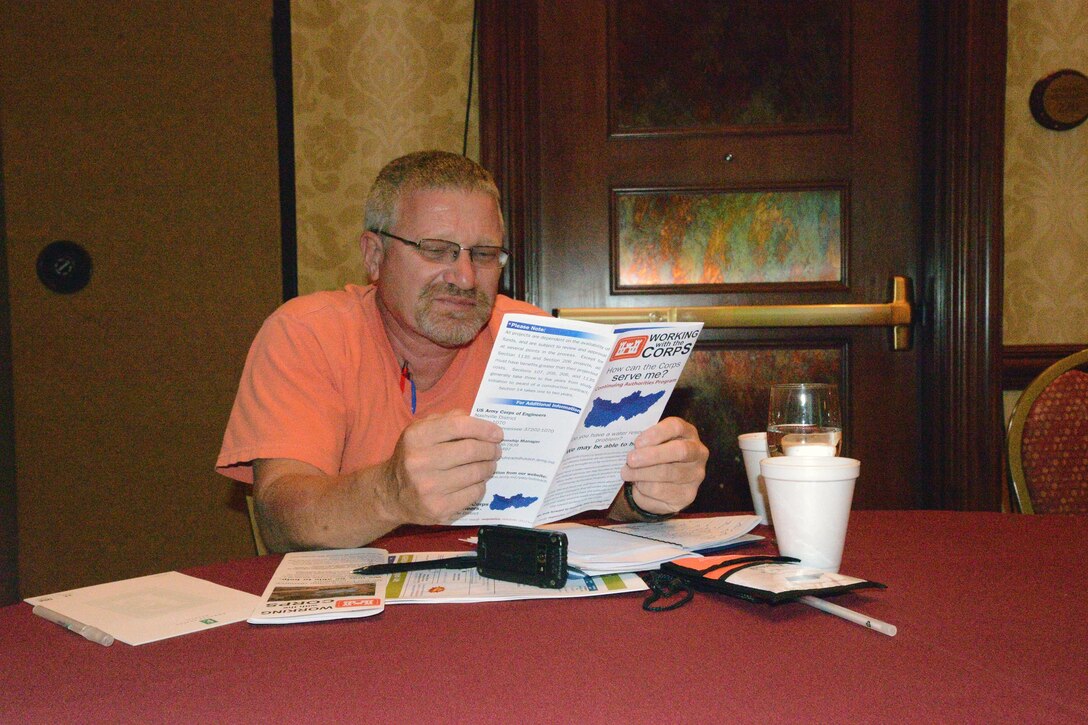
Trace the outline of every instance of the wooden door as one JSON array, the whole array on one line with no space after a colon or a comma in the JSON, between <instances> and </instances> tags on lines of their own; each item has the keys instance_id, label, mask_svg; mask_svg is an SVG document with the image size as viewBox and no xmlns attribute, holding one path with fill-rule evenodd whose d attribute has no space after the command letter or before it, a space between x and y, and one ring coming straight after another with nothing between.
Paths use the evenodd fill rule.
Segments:
<instances>
[{"instance_id":1,"label":"wooden door","mask_svg":"<svg viewBox=\"0 0 1088 725\"><path fill-rule=\"evenodd\" d=\"M213 466L249 343L263 319L281 300L274 86L270 63L269 2L237 6L208 1L184 4L7 2L0 13L0 89L6 265L10 304L20 596L27 596L249 555L254 551L243 500ZM56 239L78 243L90 255L92 272L86 288L61 295L38 280L39 252Z\"/></svg>"},{"instance_id":2,"label":"wooden door","mask_svg":"<svg viewBox=\"0 0 1088 725\"><path fill-rule=\"evenodd\" d=\"M886 302L894 275L931 284L946 252L934 252L933 219L950 212L942 193L930 194L928 155L938 143L924 116L944 99L929 93L935 85L934 43L951 43L919 2L722 3L599 0L540 4L521 8L521 35L506 43L512 54L537 50L515 68L532 94L491 122L485 97L481 111L485 136L490 122L504 135L512 113L522 112L522 151L513 150L510 136L483 149L497 148L496 169L516 195L507 210L513 232L527 235L509 282L512 290L549 309L598 314L620 309L854 304ZM735 435L764 427L767 385L778 380L830 380L844 387L845 452L864 461L855 501L862 508L907 508L930 505L994 507L1001 481L992 455L983 462L988 479L959 485L933 476L927 462L948 452L929 404L948 393L941 383L926 387L926 372L948 363L938 337L952 333L937 310L915 308L912 345L895 351L887 329L872 327L779 327L707 330L673 406L695 421L712 450L711 467L696 507L707 511L751 508ZM756 199L749 226L773 216L800 229L807 223L764 198L777 196L819 205L835 232L807 227L829 255L808 255L804 265L781 260L790 273L774 275L774 264L754 264L752 258L768 237L751 234L745 249L705 218L743 198ZM790 60L796 66L777 79L805 100L792 113L743 119L712 97L713 84L750 86L759 69L709 68L718 59L746 63L773 46L765 69ZM712 26L747 53L711 53L684 39ZM970 435L991 440L998 429L996 385L980 390L985 428ZM954 294L955 280L939 280L925 292L935 302ZM793 57L791 42L831 51ZM956 324L969 324L970 306L958 303ZM697 59L686 72L676 72L677 58L686 55ZM667 56L671 75L658 73L654 60ZM993 356L993 335L973 342ZM801 37L817 24L824 41ZM704 264L714 243L719 249L717 264ZM954 112L944 112L950 127L961 121ZM654 239L659 250L631 243ZM940 27L951 27L957 18L944 15ZM739 248L745 264L731 264Z\"/></svg>"}]
</instances>

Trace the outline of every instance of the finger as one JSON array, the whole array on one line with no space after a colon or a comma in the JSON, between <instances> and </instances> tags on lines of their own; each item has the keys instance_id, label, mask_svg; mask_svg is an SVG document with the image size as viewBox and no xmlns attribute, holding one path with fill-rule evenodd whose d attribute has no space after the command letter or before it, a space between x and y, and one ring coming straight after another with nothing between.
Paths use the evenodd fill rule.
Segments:
<instances>
[{"instance_id":1,"label":"finger","mask_svg":"<svg viewBox=\"0 0 1088 725\"><path fill-rule=\"evenodd\" d=\"M657 445L673 439L690 439L699 440L698 432L693 425L678 417L670 417L660 421L644 431L636 438L634 444L635 448L647 447Z\"/></svg>"},{"instance_id":2,"label":"finger","mask_svg":"<svg viewBox=\"0 0 1088 725\"><path fill-rule=\"evenodd\" d=\"M410 479L418 482L416 486L425 492L447 493L491 476L502 451L500 444L472 439L460 439L423 447L406 446L402 454L402 464ZM486 477L481 474L472 474L476 469L464 469L474 465L484 465L487 470Z\"/></svg>"},{"instance_id":3,"label":"finger","mask_svg":"<svg viewBox=\"0 0 1088 725\"><path fill-rule=\"evenodd\" d=\"M629 452L626 458L626 466L632 469L637 470L653 466L665 465L675 463L705 463L709 454L708 450L697 438L693 440L688 438L674 438L665 442L649 446L636 448Z\"/></svg>"},{"instance_id":4,"label":"finger","mask_svg":"<svg viewBox=\"0 0 1088 725\"><path fill-rule=\"evenodd\" d=\"M405 430L401 437L410 445L423 447L439 445L446 442L467 439L473 439L497 444L503 440L503 432L501 427L492 422L470 416L460 411L435 415L412 423Z\"/></svg>"},{"instance_id":5,"label":"finger","mask_svg":"<svg viewBox=\"0 0 1088 725\"><path fill-rule=\"evenodd\" d=\"M645 510L657 513L668 513L678 511L688 506L696 497L699 486L697 481L675 482L664 483L639 481L633 483L636 502Z\"/></svg>"}]
</instances>

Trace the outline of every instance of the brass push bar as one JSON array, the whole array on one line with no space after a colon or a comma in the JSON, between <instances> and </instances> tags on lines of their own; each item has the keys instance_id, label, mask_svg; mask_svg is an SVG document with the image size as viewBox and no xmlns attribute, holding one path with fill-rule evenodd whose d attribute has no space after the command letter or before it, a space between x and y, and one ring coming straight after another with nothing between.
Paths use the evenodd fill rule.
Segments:
<instances>
[{"instance_id":1,"label":"brass push bar","mask_svg":"<svg viewBox=\"0 0 1088 725\"><path fill-rule=\"evenodd\" d=\"M894 276L891 281L891 301L886 303L856 304L764 305L686 307L600 308L560 308L555 312L559 317L611 324L622 324L646 322L702 321L707 328L821 327L840 326L886 326L892 329L892 349L907 350L911 346L910 329L912 318L911 280L903 276Z\"/></svg>"}]
</instances>

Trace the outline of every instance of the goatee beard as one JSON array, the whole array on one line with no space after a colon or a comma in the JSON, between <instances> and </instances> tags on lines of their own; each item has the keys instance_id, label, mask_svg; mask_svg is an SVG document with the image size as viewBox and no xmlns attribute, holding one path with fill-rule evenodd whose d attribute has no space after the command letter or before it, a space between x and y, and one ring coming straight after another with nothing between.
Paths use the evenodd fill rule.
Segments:
<instances>
[{"instance_id":1,"label":"goatee beard","mask_svg":"<svg viewBox=\"0 0 1088 725\"><path fill-rule=\"evenodd\" d=\"M428 339L444 347L461 347L471 342L490 319L493 300L483 292L476 288L465 290L448 283L438 283L424 289L420 294L416 307L415 316L418 326ZM474 306L461 312L437 312L434 308L435 297L458 297L474 300Z\"/></svg>"}]
</instances>

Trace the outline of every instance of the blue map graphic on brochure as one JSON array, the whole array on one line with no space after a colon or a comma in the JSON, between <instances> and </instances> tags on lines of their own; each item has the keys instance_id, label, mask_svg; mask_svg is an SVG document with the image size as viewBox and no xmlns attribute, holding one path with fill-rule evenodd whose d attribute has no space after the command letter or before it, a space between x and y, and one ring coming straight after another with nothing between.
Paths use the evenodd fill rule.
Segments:
<instances>
[{"instance_id":1,"label":"blue map graphic on brochure","mask_svg":"<svg viewBox=\"0 0 1088 725\"><path fill-rule=\"evenodd\" d=\"M498 511L519 508L524 508L529 506L538 500L538 497L530 497L520 493L507 497L495 493L488 507L489 509Z\"/></svg>"},{"instance_id":2,"label":"blue map graphic on brochure","mask_svg":"<svg viewBox=\"0 0 1088 725\"><path fill-rule=\"evenodd\" d=\"M635 392L615 402L601 398L595 398L590 411L585 420L585 427L605 427L612 423L622 419L630 419L647 411L655 403L665 395L665 391L660 391L644 396L640 390Z\"/></svg>"}]
</instances>

